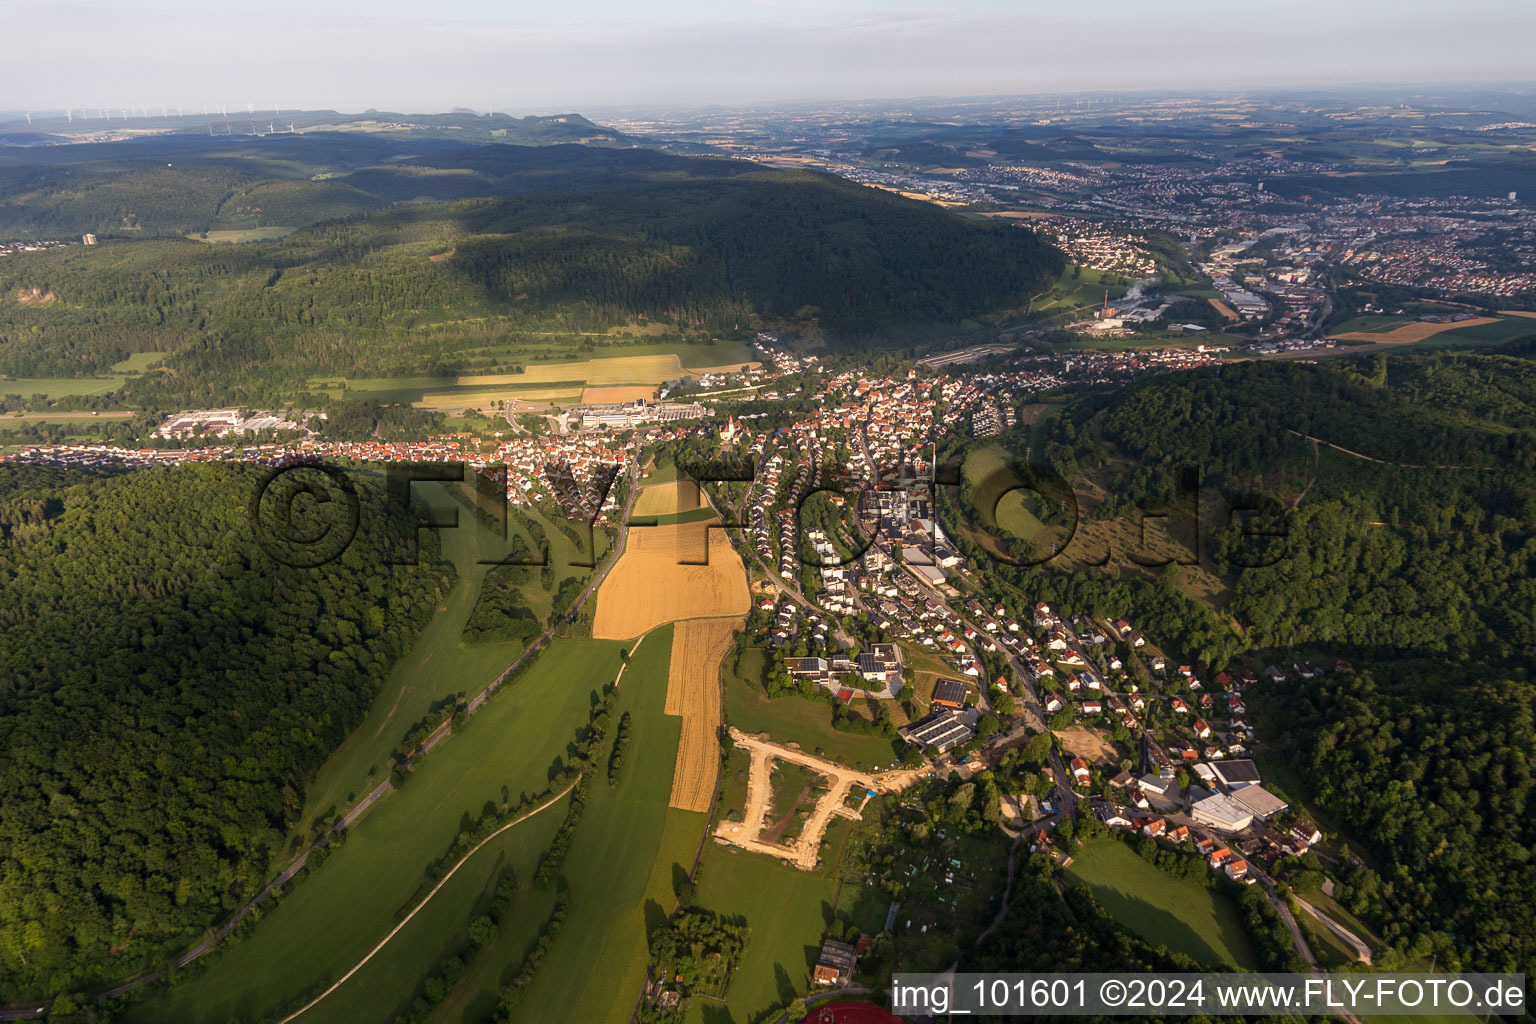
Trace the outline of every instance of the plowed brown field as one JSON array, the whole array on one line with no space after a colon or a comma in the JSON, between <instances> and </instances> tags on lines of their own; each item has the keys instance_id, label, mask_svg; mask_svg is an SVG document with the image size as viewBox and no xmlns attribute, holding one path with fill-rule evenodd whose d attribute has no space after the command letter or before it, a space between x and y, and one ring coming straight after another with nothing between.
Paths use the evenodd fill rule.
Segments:
<instances>
[{"instance_id":1,"label":"plowed brown field","mask_svg":"<svg viewBox=\"0 0 1536 1024\"><path fill-rule=\"evenodd\" d=\"M683 719L669 803L670 807L707 813L713 801L719 761L718 730L723 721L719 671L722 660L732 648L734 635L744 624L740 617L685 620L675 626L664 712L670 715L680 715Z\"/></svg>"}]
</instances>

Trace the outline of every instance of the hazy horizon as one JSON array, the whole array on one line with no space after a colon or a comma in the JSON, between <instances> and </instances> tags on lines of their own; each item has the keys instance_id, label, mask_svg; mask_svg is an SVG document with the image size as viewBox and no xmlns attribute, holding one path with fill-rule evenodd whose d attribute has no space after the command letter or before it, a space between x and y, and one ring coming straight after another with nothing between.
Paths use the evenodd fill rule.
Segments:
<instances>
[{"instance_id":1,"label":"hazy horizon","mask_svg":"<svg viewBox=\"0 0 1536 1024\"><path fill-rule=\"evenodd\" d=\"M1116 0L1090 11L962 0L939 12L881 0L751 0L726 8L699 0L668 0L641 12L612 0L578 0L557 6L497 5L487 0L443 0L429 12L400 0L341 0L322 7L296 0L273 0L257 14L216 9L175 0L120 7L73 3L12 13L10 38L29 41L0 69L0 104L17 112L107 107L274 109L444 111L457 107L513 113L755 106L799 102L844 103L1059 93L1300 90L1393 83L1517 83L1531 79L1528 40L1536 35L1536 6L1512 0L1470 0L1453 8L1425 0L1341 5L1299 0L1287 9L1238 9L1208 0L1173 0L1153 14Z\"/></svg>"}]
</instances>

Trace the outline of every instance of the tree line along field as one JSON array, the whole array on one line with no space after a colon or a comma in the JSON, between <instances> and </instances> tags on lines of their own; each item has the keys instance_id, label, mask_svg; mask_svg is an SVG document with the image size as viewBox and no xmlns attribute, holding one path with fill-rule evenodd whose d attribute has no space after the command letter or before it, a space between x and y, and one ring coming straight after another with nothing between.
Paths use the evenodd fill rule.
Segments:
<instances>
[{"instance_id":1,"label":"tree line along field","mask_svg":"<svg viewBox=\"0 0 1536 1024\"><path fill-rule=\"evenodd\" d=\"M550 766L567 755L567 745L590 711L592 695L618 674L620 644L598 641L556 640L519 676L413 770L401 788L375 804L350 830L346 841L263 918L251 934L230 947L202 975L132 1010L130 1019L163 1022L270 1018L296 1006L357 963L392 927L420 888L423 868L443 854L468 819L480 815L486 805L519 800L548 788ZM412 921L412 930L438 921L441 932L404 945L389 955L397 969L374 986L391 984L390 994L405 1002L465 918L434 914ZM474 860L459 888L475 889L472 879L487 881L495 856ZM561 810L555 806L525 823L536 833L558 824ZM359 988L359 974L312 1013L338 999L343 1007ZM508 833L507 843L519 844L519 825Z\"/></svg>"},{"instance_id":2,"label":"tree line along field","mask_svg":"<svg viewBox=\"0 0 1536 1024\"><path fill-rule=\"evenodd\" d=\"M522 642L465 643L464 629L481 596L485 579L491 567L483 561L505 556L500 543L436 484L415 487L414 496L434 518L458 512L460 527L438 531L442 556L456 568L457 580L424 628L419 641L393 665L365 719L328 758L306 793L303 813L293 829L289 845L311 832L317 820L334 818L390 773L390 758L408 731L438 706L458 695L472 699L524 651ZM584 579L592 570L570 566L576 553L567 536L545 523L556 581L570 575ZM530 580L520 588L521 604L536 615L541 633L550 613L550 593L537 583L537 569L529 569ZM532 540L514 518L508 527L531 545Z\"/></svg>"},{"instance_id":3,"label":"tree line along field","mask_svg":"<svg viewBox=\"0 0 1536 1024\"><path fill-rule=\"evenodd\" d=\"M514 1014L513 1021L576 1020L622 1024L630 1019L641 991L648 961L647 930L664 921L676 902L671 890L675 864L688 872L703 835L706 815L668 811L682 722L664 710L673 645L673 626L657 627L636 645L618 692L613 715L632 714L632 730L617 786L595 785L562 872L572 885L571 917Z\"/></svg>"}]
</instances>

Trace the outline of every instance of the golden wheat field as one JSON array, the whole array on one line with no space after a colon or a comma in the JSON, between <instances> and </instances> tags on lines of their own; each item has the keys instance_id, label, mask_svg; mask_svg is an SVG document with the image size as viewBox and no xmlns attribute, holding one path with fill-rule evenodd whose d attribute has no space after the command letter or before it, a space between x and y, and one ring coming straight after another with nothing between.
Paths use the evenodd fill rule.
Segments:
<instances>
[{"instance_id":1,"label":"golden wheat field","mask_svg":"<svg viewBox=\"0 0 1536 1024\"><path fill-rule=\"evenodd\" d=\"M579 361L529 364L523 373L460 376L457 381L458 386L476 386L518 384L528 385L580 381L590 387L614 385L654 385L687 375L677 355L670 353L596 358Z\"/></svg>"},{"instance_id":2,"label":"golden wheat field","mask_svg":"<svg viewBox=\"0 0 1536 1024\"><path fill-rule=\"evenodd\" d=\"M1416 322L1407 324L1386 332L1356 331L1330 336L1337 340L1347 340L1373 342L1383 344L1406 344L1421 341L1447 331L1497 322L1497 318L1477 317L1457 322L1444 323L1428 322Z\"/></svg>"},{"instance_id":3,"label":"golden wheat field","mask_svg":"<svg viewBox=\"0 0 1536 1024\"><path fill-rule=\"evenodd\" d=\"M600 639L626 639L635 637L660 624L693 618L746 615L750 604L744 565L723 529L714 518L697 522L630 528L624 553L599 589L592 635Z\"/></svg>"},{"instance_id":4,"label":"golden wheat field","mask_svg":"<svg viewBox=\"0 0 1536 1024\"><path fill-rule=\"evenodd\" d=\"M712 804L719 761L719 728L723 720L719 671L722 660L732 648L734 636L744 623L740 617L684 620L675 626L664 713L682 716L682 729L677 752L669 806L689 811L708 812Z\"/></svg>"},{"instance_id":5,"label":"golden wheat field","mask_svg":"<svg viewBox=\"0 0 1536 1024\"><path fill-rule=\"evenodd\" d=\"M616 404L642 399L650 400L655 398L657 387L649 385L615 385L607 386L585 387L580 398L583 404Z\"/></svg>"},{"instance_id":6,"label":"golden wheat field","mask_svg":"<svg viewBox=\"0 0 1536 1024\"><path fill-rule=\"evenodd\" d=\"M693 511L702 505L698 484L692 480L681 479L660 484L648 485L640 490L633 512L634 517L669 515Z\"/></svg>"}]
</instances>

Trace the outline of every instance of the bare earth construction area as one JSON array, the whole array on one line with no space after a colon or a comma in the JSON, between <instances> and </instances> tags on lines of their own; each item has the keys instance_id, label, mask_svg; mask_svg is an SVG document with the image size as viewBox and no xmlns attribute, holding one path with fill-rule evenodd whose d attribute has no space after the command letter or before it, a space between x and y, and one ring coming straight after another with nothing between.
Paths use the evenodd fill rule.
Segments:
<instances>
[{"instance_id":1,"label":"bare earth construction area","mask_svg":"<svg viewBox=\"0 0 1536 1024\"><path fill-rule=\"evenodd\" d=\"M744 820L740 822L722 821L715 831L717 841L749 851L777 857L802 870L812 870L816 867L821 839L833 815L858 819L871 794L901 792L924 775L928 769L907 769L875 775L866 774L815 756L752 736L732 727L729 733L735 745L750 754L750 771ZM804 766L823 776L828 783L799 836L788 845L762 839L772 807L770 776L774 759ZM844 805L850 792L864 793L857 809Z\"/></svg>"}]
</instances>

